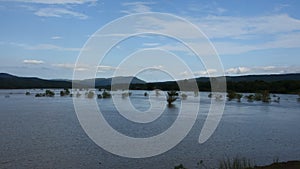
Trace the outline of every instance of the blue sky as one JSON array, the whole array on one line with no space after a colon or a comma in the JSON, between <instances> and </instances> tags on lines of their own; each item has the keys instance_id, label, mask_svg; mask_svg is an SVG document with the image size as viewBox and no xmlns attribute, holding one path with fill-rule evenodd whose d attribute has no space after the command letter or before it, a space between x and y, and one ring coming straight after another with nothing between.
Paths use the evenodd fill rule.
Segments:
<instances>
[{"instance_id":1,"label":"blue sky","mask_svg":"<svg viewBox=\"0 0 300 169\"><path fill-rule=\"evenodd\" d=\"M145 12L160 12L173 14L184 18L196 25L210 40L218 52L226 74L231 75L282 73L300 73L300 11L300 1L295 0L275 1L263 0L241 1L232 0L226 1L197 0L191 1L168 0L154 1L116 1L106 0L102 1L92 0L0 0L0 15L1 21L0 38L0 71L21 76L35 76L50 79L71 79L75 63L82 47L91 36L100 28L117 18L130 14ZM131 38L122 42L113 48L100 65L97 73L97 77L110 77L118 69L117 65L127 56L139 49L163 46L186 61L193 72L197 76L207 76L207 71L213 74L214 70L205 70L201 63L196 62L188 50L184 49L183 45L171 39L161 36L144 36ZM137 76L150 81L167 80L168 76L161 72L152 70L141 73ZM90 65L81 65L80 71L87 71ZM164 65L158 63L152 67L160 68ZM185 78L185 72L177 72ZM142 61L134 65L143 66ZM179 26L177 31L184 31Z\"/></svg>"}]
</instances>

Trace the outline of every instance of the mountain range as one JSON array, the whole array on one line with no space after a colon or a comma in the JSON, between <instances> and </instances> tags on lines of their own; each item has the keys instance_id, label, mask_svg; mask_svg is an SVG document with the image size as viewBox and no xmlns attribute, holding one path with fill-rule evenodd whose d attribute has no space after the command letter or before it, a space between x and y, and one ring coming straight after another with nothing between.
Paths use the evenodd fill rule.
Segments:
<instances>
[{"instance_id":1,"label":"mountain range","mask_svg":"<svg viewBox=\"0 0 300 169\"><path fill-rule=\"evenodd\" d=\"M50 80L42 79L35 77L20 77L13 75L5 73L0 73L0 89L18 89L39 88L71 88L72 86L72 81L70 80ZM90 86L94 81L96 87L106 86L110 86L113 81L113 84L146 84L146 82L135 77L116 77L114 78L99 78L93 79L79 80L75 80L74 83L82 87Z\"/></svg>"},{"instance_id":2,"label":"mountain range","mask_svg":"<svg viewBox=\"0 0 300 169\"><path fill-rule=\"evenodd\" d=\"M35 77L20 77L5 73L0 73L0 89L16 89L39 88L71 88L72 84L71 80L50 80L42 79ZM162 82L148 83L136 77L116 77L112 78L99 78L93 79L79 80L73 81L77 84L83 87L91 84L95 81L95 87L100 88L98 87L109 86L113 83L115 85L129 84L133 85L140 86L148 84L156 85L163 84L174 83L174 81ZM234 76L226 76L227 82L247 82L262 81L267 82L290 81L300 81L300 73L296 73L294 74L282 74L260 75L256 75ZM209 77L200 77L195 79L199 83L205 83L209 82Z\"/></svg>"}]
</instances>

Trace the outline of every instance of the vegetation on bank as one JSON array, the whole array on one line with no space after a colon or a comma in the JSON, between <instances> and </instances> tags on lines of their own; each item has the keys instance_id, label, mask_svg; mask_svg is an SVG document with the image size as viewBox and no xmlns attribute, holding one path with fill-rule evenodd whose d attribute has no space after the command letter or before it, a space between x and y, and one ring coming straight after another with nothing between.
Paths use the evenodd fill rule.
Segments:
<instances>
[{"instance_id":1,"label":"vegetation on bank","mask_svg":"<svg viewBox=\"0 0 300 169\"><path fill-rule=\"evenodd\" d=\"M242 158L236 157L232 159L228 158L226 158L224 159L219 162L219 166L216 168L211 167L207 164L204 163L203 160L200 160L197 164L197 168L202 169L299 169L300 167L300 161L299 161L279 162L278 158L272 161L274 162L270 165L263 166L259 166L255 165L255 163L250 160L246 158ZM174 167L174 169L188 169L183 164L179 164L179 165Z\"/></svg>"}]
</instances>

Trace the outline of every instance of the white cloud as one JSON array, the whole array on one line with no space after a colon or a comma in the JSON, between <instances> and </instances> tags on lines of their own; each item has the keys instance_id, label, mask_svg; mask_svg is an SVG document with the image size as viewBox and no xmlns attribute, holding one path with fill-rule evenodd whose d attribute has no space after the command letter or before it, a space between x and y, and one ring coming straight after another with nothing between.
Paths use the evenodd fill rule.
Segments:
<instances>
[{"instance_id":1,"label":"white cloud","mask_svg":"<svg viewBox=\"0 0 300 169\"><path fill-rule=\"evenodd\" d=\"M289 33L281 34L277 35L273 39L269 41L252 44L251 43L247 44L236 43L230 42L219 42L216 40L213 44L216 48L219 54L225 55L246 53L247 52L258 50L272 49L279 48L299 48L300 40L300 33L298 32L291 32Z\"/></svg>"},{"instance_id":2,"label":"white cloud","mask_svg":"<svg viewBox=\"0 0 300 169\"><path fill-rule=\"evenodd\" d=\"M89 70L87 65L77 65L68 63L64 63L62 64L52 64L52 66L66 69L73 69L71 70L76 69L78 71L85 71Z\"/></svg>"},{"instance_id":3,"label":"white cloud","mask_svg":"<svg viewBox=\"0 0 300 169\"><path fill-rule=\"evenodd\" d=\"M279 48L299 48L300 40L300 20L285 14L251 17L214 16L203 17L201 18L189 18L195 24L211 39L219 54L223 55L227 54L239 54L257 50L261 50ZM195 40L195 32L189 31L181 31L187 29L187 25L176 20L167 20L151 17L144 17L140 24L139 31L142 31L146 32L154 29L158 32L169 34L177 35L183 38L184 41L192 41L193 45L200 46L204 49L207 49L207 43L202 39L198 37ZM184 46L172 43L174 44L164 44L163 48L172 51L188 51ZM208 54L212 51L203 51L203 54Z\"/></svg>"},{"instance_id":4,"label":"white cloud","mask_svg":"<svg viewBox=\"0 0 300 169\"><path fill-rule=\"evenodd\" d=\"M226 70L226 74L232 75L237 74L239 75L244 74L274 74L291 73L300 73L300 66L260 66L258 67L240 67L230 68Z\"/></svg>"},{"instance_id":5,"label":"white cloud","mask_svg":"<svg viewBox=\"0 0 300 169\"><path fill-rule=\"evenodd\" d=\"M27 50L49 50L66 51L79 51L82 49L80 48L73 48L63 47L51 44L43 44L31 45L19 43L15 43L13 42L8 44L16 46L18 46L23 48Z\"/></svg>"},{"instance_id":6,"label":"white cloud","mask_svg":"<svg viewBox=\"0 0 300 169\"><path fill-rule=\"evenodd\" d=\"M238 67L234 68L230 68L226 70L226 73L229 74L243 74L248 73L252 70L250 68L244 67Z\"/></svg>"},{"instance_id":7,"label":"white cloud","mask_svg":"<svg viewBox=\"0 0 300 169\"><path fill-rule=\"evenodd\" d=\"M73 11L63 8L42 8L40 9L34 13L35 15L45 17L61 17L68 16L75 17L81 19L87 19L88 17L87 15L77 12Z\"/></svg>"},{"instance_id":8,"label":"white cloud","mask_svg":"<svg viewBox=\"0 0 300 169\"><path fill-rule=\"evenodd\" d=\"M218 5L218 4L214 2L210 2L209 4L203 4L199 3L200 1L196 2L198 3L191 3L189 4L187 9L192 12L194 12L206 14L218 15L222 14L228 10L219 6Z\"/></svg>"},{"instance_id":9,"label":"white cloud","mask_svg":"<svg viewBox=\"0 0 300 169\"><path fill-rule=\"evenodd\" d=\"M45 62L41 60L23 60L23 63L28 64L32 64L36 65L38 64L42 64Z\"/></svg>"},{"instance_id":10,"label":"white cloud","mask_svg":"<svg viewBox=\"0 0 300 169\"><path fill-rule=\"evenodd\" d=\"M207 69L209 70L196 71L192 73L196 76L205 75L214 75L212 74L217 73L217 70L215 69Z\"/></svg>"},{"instance_id":11,"label":"white cloud","mask_svg":"<svg viewBox=\"0 0 300 169\"><path fill-rule=\"evenodd\" d=\"M19 5L19 7L25 9L29 11L34 11L37 9L35 7L28 5Z\"/></svg>"},{"instance_id":12,"label":"white cloud","mask_svg":"<svg viewBox=\"0 0 300 169\"><path fill-rule=\"evenodd\" d=\"M137 13L147 12L151 12L151 9L150 5L156 4L153 2L125 2L127 3L122 3L122 5L128 8L127 10L123 10L120 12L128 14Z\"/></svg>"},{"instance_id":13,"label":"white cloud","mask_svg":"<svg viewBox=\"0 0 300 169\"><path fill-rule=\"evenodd\" d=\"M98 1L96 0L1 0L4 1L12 1L16 2L29 3L33 3L48 4L79 4L90 3L94 3Z\"/></svg>"},{"instance_id":14,"label":"white cloud","mask_svg":"<svg viewBox=\"0 0 300 169\"><path fill-rule=\"evenodd\" d=\"M98 68L98 72L102 72L115 70L119 69L117 67L102 65L101 65L96 68Z\"/></svg>"},{"instance_id":15,"label":"white cloud","mask_svg":"<svg viewBox=\"0 0 300 169\"><path fill-rule=\"evenodd\" d=\"M157 46L161 44L159 43L143 43L143 46L150 47Z\"/></svg>"},{"instance_id":16,"label":"white cloud","mask_svg":"<svg viewBox=\"0 0 300 169\"><path fill-rule=\"evenodd\" d=\"M300 20L293 18L286 14L278 14L276 15L261 16L251 17L244 17L222 16L209 16L202 18L191 18L191 20L195 22L203 32L207 34L209 38L224 38L226 37L231 38L235 38L240 39L240 37L249 36L255 36L255 37L266 34L271 35L269 34L275 35L279 33L283 33L295 31L300 31Z\"/></svg>"},{"instance_id":17,"label":"white cloud","mask_svg":"<svg viewBox=\"0 0 300 169\"><path fill-rule=\"evenodd\" d=\"M58 36L54 36L50 38L53 40L63 39L61 38L63 37Z\"/></svg>"},{"instance_id":18,"label":"white cloud","mask_svg":"<svg viewBox=\"0 0 300 169\"><path fill-rule=\"evenodd\" d=\"M87 71L92 70L92 67L90 65L84 64L80 64L80 65L78 64L76 65L72 63L62 63L58 64L52 64L52 66L66 69L71 69L71 70L75 69L79 71ZM97 66L97 72L104 72L116 70L119 68L111 66L103 65L99 65L101 66Z\"/></svg>"},{"instance_id":19,"label":"white cloud","mask_svg":"<svg viewBox=\"0 0 300 169\"><path fill-rule=\"evenodd\" d=\"M278 12L286 8L290 7L290 5L288 4L280 4L278 5L274 8L275 13L276 12Z\"/></svg>"}]
</instances>

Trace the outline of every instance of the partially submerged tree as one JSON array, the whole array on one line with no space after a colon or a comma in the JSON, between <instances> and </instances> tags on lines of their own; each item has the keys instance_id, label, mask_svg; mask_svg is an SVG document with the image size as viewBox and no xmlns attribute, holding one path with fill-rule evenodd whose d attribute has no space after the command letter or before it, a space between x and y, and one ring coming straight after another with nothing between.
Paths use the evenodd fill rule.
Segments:
<instances>
[{"instance_id":1,"label":"partially submerged tree","mask_svg":"<svg viewBox=\"0 0 300 169\"><path fill-rule=\"evenodd\" d=\"M271 99L269 91L265 90L266 91L262 91L258 93L253 94L255 95L252 94L245 96L247 98L248 102L259 101L263 101L261 102L267 103L271 102ZM280 97L275 96L277 99L274 100L274 102L278 102L280 101Z\"/></svg>"},{"instance_id":2,"label":"partially submerged tree","mask_svg":"<svg viewBox=\"0 0 300 169\"><path fill-rule=\"evenodd\" d=\"M63 89L65 90L60 91L60 96L66 96L70 95L70 92L68 88Z\"/></svg>"},{"instance_id":3,"label":"partially submerged tree","mask_svg":"<svg viewBox=\"0 0 300 169\"><path fill-rule=\"evenodd\" d=\"M76 94L76 97L80 97L81 95L78 91Z\"/></svg>"},{"instance_id":4,"label":"partially submerged tree","mask_svg":"<svg viewBox=\"0 0 300 169\"><path fill-rule=\"evenodd\" d=\"M144 94L145 97L149 95L148 94L146 91Z\"/></svg>"},{"instance_id":5,"label":"partially submerged tree","mask_svg":"<svg viewBox=\"0 0 300 169\"><path fill-rule=\"evenodd\" d=\"M89 91L87 94L87 98L94 98L94 92L93 91Z\"/></svg>"},{"instance_id":6,"label":"partially submerged tree","mask_svg":"<svg viewBox=\"0 0 300 169\"><path fill-rule=\"evenodd\" d=\"M262 95L262 102L267 103L268 103L272 100L271 99L269 91L266 90L261 93Z\"/></svg>"},{"instance_id":7,"label":"partially submerged tree","mask_svg":"<svg viewBox=\"0 0 300 169\"><path fill-rule=\"evenodd\" d=\"M237 102L241 102L241 97L242 99L243 95L235 92L233 91L229 91L227 95L228 99L228 101L230 101L234 99L237 99Z\"/></svg>"},{"instance_id":8,"label":"partially submerged tree","mask_svg":"<svg viewBox=\"0 0 300 169\"><path fill-rule=\"evenodd\" d=\"M111 98L111 95L108 91L104 90L102 94L102 97L105 98Z\"/></svg>"},{"instance_id":9,"label":"partially submerged tree","mask_svg":"<svg viewBox=\"0 0 300 169\"><path fill-rule=\"evenodd\" d=\"M194 92L194 96L197 97L199 96L199 91L195 90Z\"/></svg>"},{"instance_id":10,"label":"partially submerged tree","mask_svg":"<svg viewBox=\"0 0 300 169\"><path fill-rule=\"evenodd\" d=\"M242 99L243 95L238 93L237 95L236 93L236 96L237 102L241 102L241 97Z\"/></svg>"},{"instance_id":11,"label":"partially submerged tree","mask_svg":"<svg viewBox=\"0 0 300 169\"><path fill-rule=\"evenodd\" d=\"M227 98L228 96L228 101L230 101L236 98L236 92L232 91L228 91Z\"/></svg>"},{"instance_id":12,"label":"partially submerged tree","mask_svg":"<svg viewBox=\"0 0 300 169\"><path fill-rule=\"evenodd\" d=\"M173 103L173 102L177 100L178 96L178 95L177 91L169 91L167 92L168 96L167 97L167 101L169 105Z\"/></svg>"},{"instance_id":13,"label":"partially submerged tree","mask_svg":"<svg viewBox=\"0 0 300 169\"><path fill-rule=\"evenodd\" d=\"M181 96L183 100L186 100L188 96L187 94L183 93L182 92Z\"/></svg>"},{"instance_id":14,"label":"partially submerged tree","mask_svg":"<svg viewBox=\"0 0 300 169\"><path fill-rule=\"evenodd\" d=\"M254 97L256 97L252 94L248 95L247 96L246 94L245 99L246 97L248 102L253 102L254 101Z\"/></svg>"},{"instance_id":15,"label":"partially submerged tree","mask_svg":"<svg viewBox=\"0 0 300 169\"><path fill-rule=\"evenodd\" d=\"M54 97L55 93L54 92L50 90L46 90L45 93L38 93L34 96L37 97Z\"/></svg>"},{"instance_id":16,"label":"partially submerged tree","mask_svg":"<svg viewBox=\"0 0 300 169\"><path fill-rule=\"evenodd\" d=\"M47 97L52 97L56 94L54 92L50 90L46 90L45 93Z\"/></svg>"},{"instance_id":17,"label":"partially submerged tree","mask_svg":"<svg viewBox=\"0 0 300 169\"><path fill-rule=\"evenodd\" d=\"M122 98L124 98L128 97L132 95L132 92L123 92L122 94Z\"/></svg>"}]
</instances>

